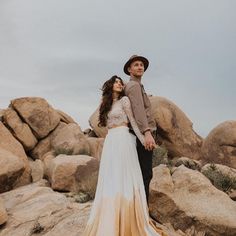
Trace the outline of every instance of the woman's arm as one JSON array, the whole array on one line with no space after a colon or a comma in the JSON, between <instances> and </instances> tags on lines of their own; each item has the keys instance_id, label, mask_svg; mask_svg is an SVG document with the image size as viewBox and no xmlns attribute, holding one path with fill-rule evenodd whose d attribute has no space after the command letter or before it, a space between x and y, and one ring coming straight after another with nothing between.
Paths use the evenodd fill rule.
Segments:
<instances>
[{"instance_id":1,"label":"woman's arm","mask_svg":"<svg viewBox=\"0 0 236 236\"><path fill-rule=\"evenodd\" d=\"M133 114L130 101L128 97L127 96L123 96L125 97L122 97L122 105L125 112L128 118L135 133L142 144L144 145L144 135L141 133L135 120Z\"/></svg>"}]
</instances>

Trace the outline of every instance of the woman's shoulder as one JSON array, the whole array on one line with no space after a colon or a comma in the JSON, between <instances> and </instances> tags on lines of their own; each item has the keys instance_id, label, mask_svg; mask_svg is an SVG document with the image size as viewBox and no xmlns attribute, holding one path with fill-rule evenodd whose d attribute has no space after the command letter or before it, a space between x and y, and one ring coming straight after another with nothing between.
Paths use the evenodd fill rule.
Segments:
<instances>
[{"instance_id":1,"label":"woman's shoulder","mask_svg":"<svg viewBox=\"0 0 236 236\"><path fill-rule=\"evenodd\" d=\"M128 96L124 96L120 99L123 101L130 101L130 100Z\"/></svg>"},{"instance_id":2,"label":"woman's shoulder","mask_svg":"<svg viewBox=\"0 0 236 236\"><path fill-rule=\"evenodd\" d=\"M128 96L124 96L120 99L122 103L123 104L130 104L130 100Z\"/></svg>"}]
</instances>

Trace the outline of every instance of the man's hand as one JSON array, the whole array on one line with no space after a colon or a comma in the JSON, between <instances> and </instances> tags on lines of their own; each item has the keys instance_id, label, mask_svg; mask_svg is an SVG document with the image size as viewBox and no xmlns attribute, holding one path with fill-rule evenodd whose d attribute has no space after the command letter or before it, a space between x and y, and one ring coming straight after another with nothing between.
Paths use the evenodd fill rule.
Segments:
<instances>
[{"instance_id":1,"label":"man's hand","mask_svg":"<svg viewBox=\"0 0 236 236\"><path fill-rule=\"evenodd\" d=\"M144 135L144 143L145 149L150 151L157 147L157 144L156 144L154 139L150 131L146 131Z\"/></svg>"}]
</instances>

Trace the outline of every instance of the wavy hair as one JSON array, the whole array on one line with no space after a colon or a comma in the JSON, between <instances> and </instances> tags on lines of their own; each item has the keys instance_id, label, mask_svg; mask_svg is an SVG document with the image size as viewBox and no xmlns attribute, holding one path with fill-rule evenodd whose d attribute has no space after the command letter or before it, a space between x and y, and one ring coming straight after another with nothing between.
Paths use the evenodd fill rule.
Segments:
<instances>
[{"instance_id":1,"label":"wavy hair","mask_svg":"<svg viewBox=\"0 0 236 236\"><path fill-rule=\"evenodd\" d=\"M113 86L117 78L118 79L120 80L122 85L124 85L124 83L122 79L116 75L114 75L108 80L104 83L101 89L102 91L102 101L99 110L99 119L98 126L101 127L106 127L107 123L108 113L111 109L113 101L113 96L112 98L113 90ZM122 90L119 95L118 100L125 95L124 92L124 90Z\"/></svg>"}]
</instances>

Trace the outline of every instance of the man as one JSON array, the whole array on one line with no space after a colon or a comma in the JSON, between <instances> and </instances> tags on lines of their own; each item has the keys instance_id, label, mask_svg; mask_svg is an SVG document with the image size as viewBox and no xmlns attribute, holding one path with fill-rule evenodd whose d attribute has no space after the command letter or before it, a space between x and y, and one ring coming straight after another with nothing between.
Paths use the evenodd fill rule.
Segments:
<instances>
[{"instance_id":1,"label":"man","mask_svg":"<svg viewBox=\"0 0 236 236\"><path fill-rule=\"evenodd\" d=\"M144 147L137 137L136 139L137 143L137 148L138 156L143 178L147 200L148 204L149 194L149 185L153 175L152 170L152 160L153 150L156 146L155 142L154 137L156 137L156 127L154 119L151 113L151 104L149 99L147 95L141 82L142 77L147 68L148 68L149 62L146 58L141 56L133 55L126 63L124 66L124 72L130 76L130 81L125 85L124 92L125 90L125 95L129 97L134 117L140 130L144 134L145 140L145 145ZM130 126L130 132L134 134L134 132Z\"/></svg>"}]
</instances>

